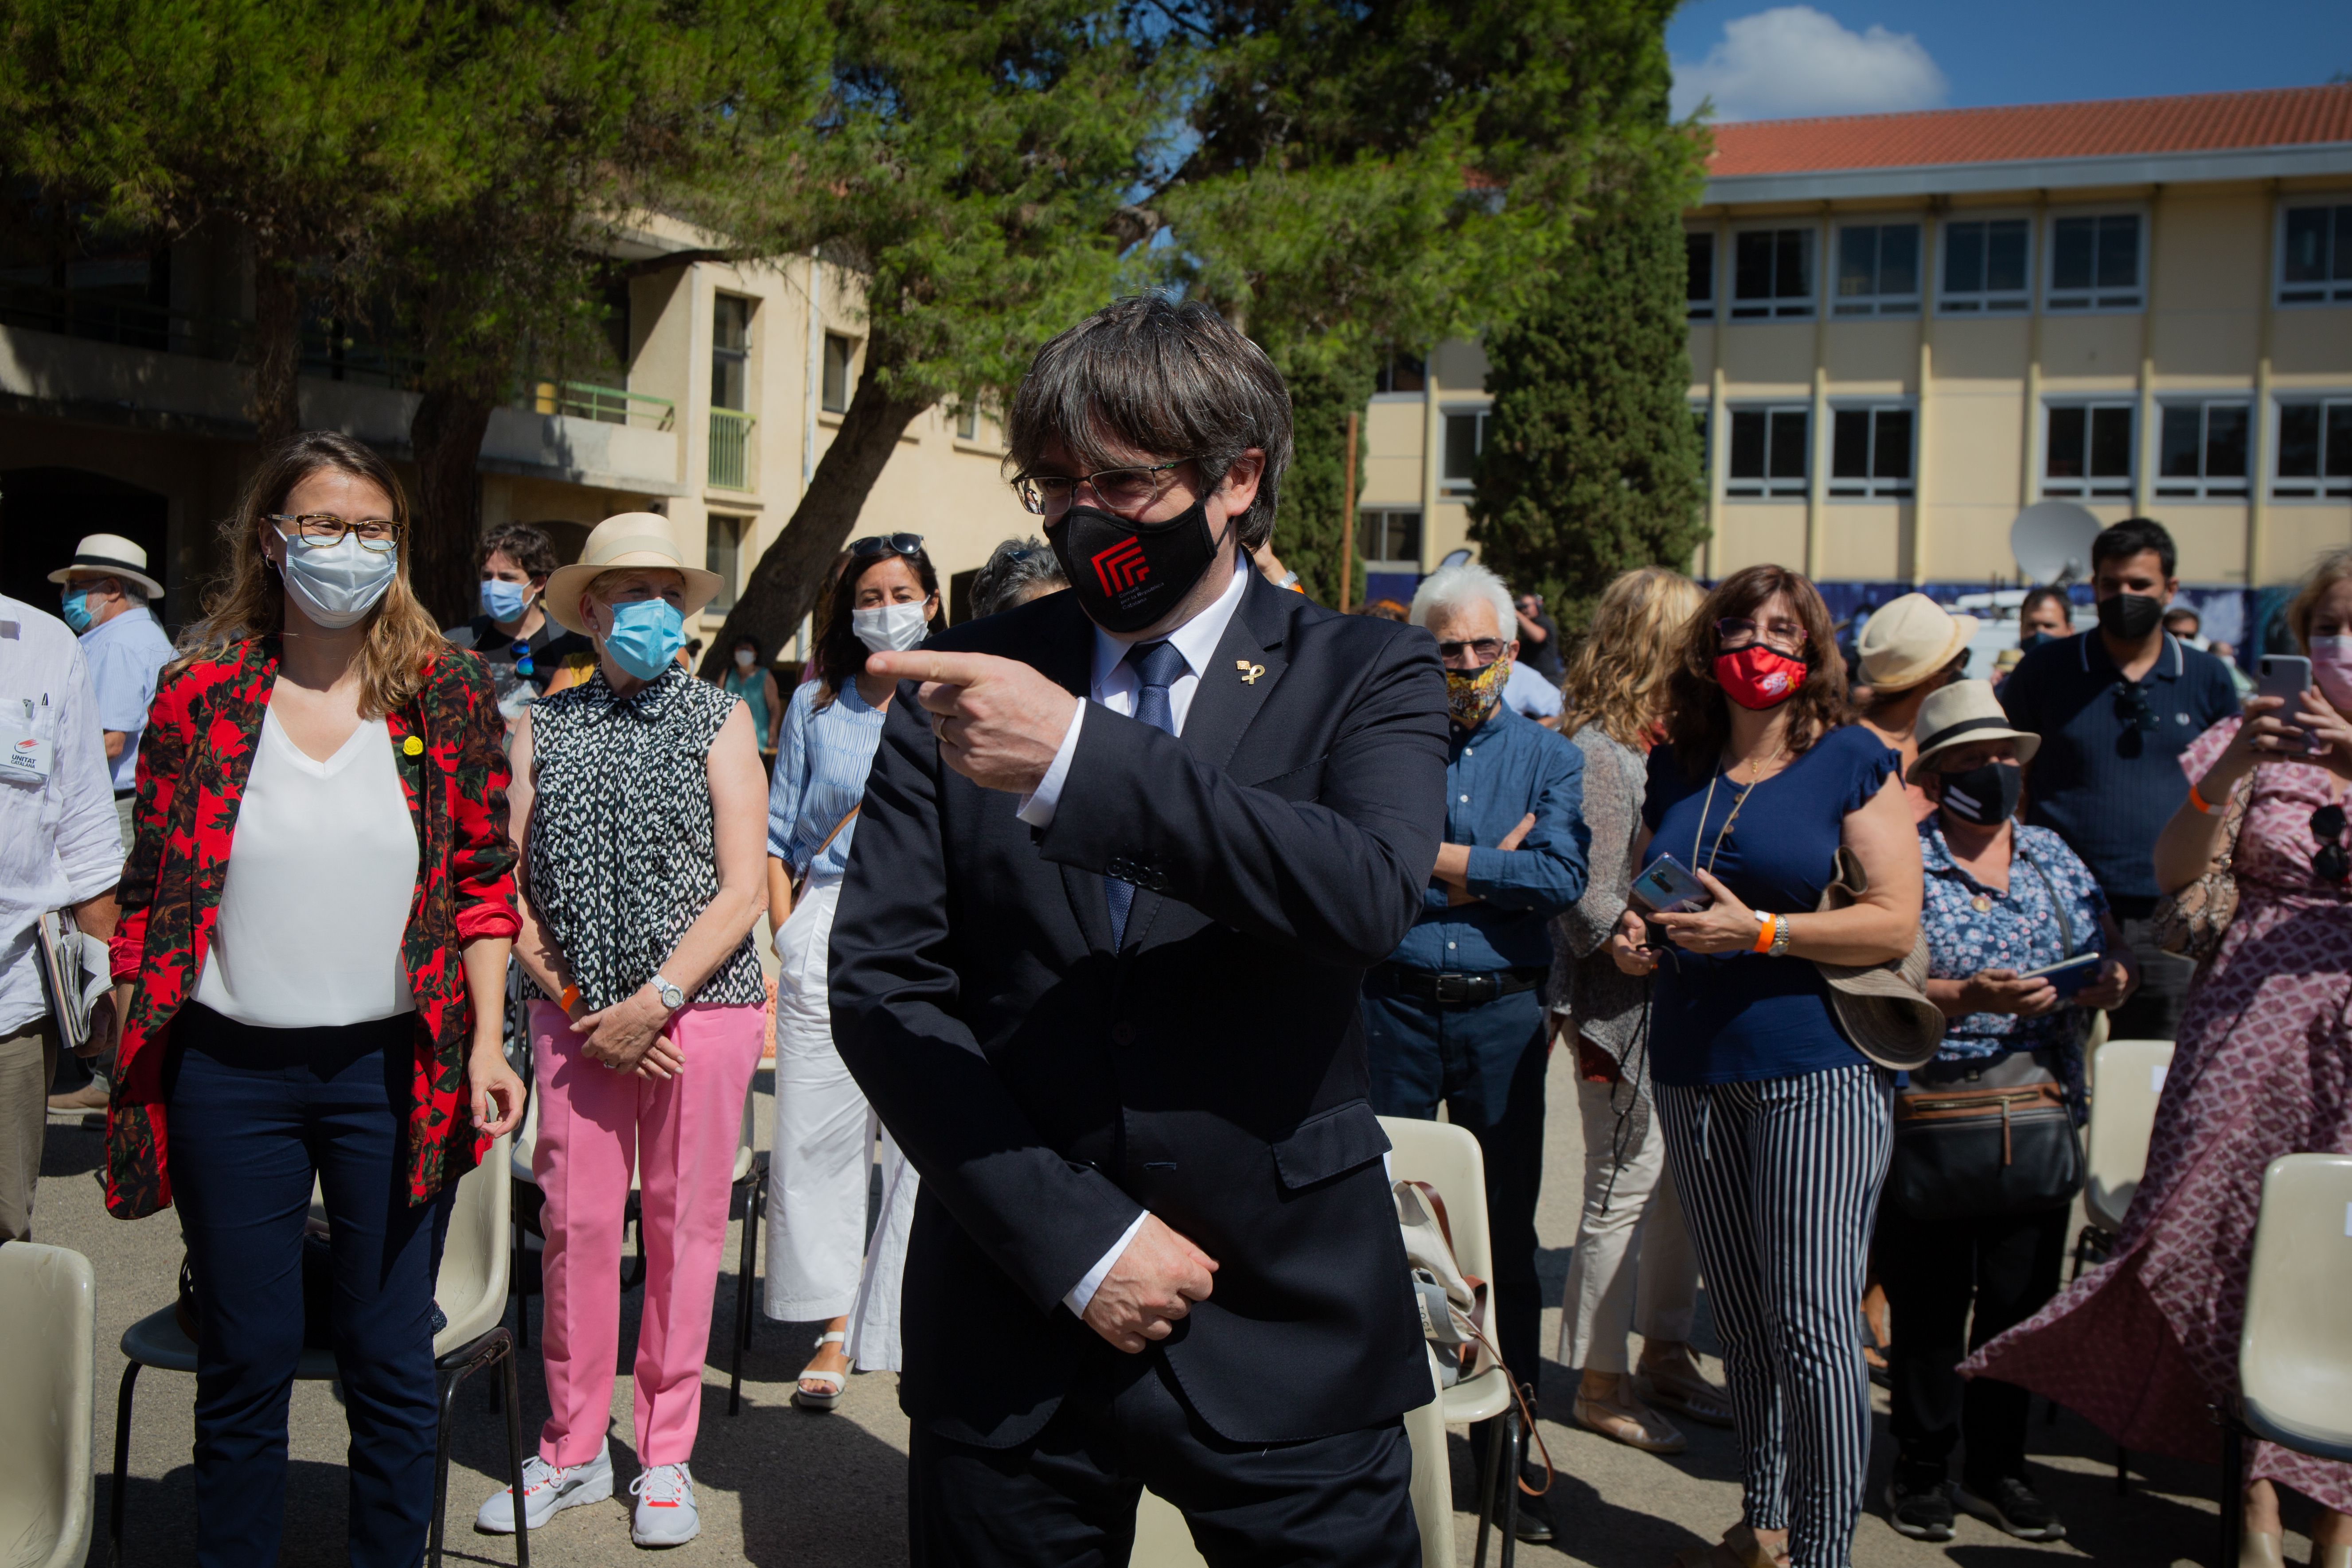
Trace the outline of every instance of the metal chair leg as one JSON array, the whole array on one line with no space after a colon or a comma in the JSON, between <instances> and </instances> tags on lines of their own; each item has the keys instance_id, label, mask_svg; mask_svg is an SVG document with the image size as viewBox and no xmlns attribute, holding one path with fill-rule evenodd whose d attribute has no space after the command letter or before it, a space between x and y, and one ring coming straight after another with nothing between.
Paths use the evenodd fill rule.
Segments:
<instances>
[{"instance_id":1,"label":"metal chair leg","mask_svg":"<svg viewBox=\"0 0 2352 1568\"><path fill-rule=\"evenodd\" d=\"M465 1373L443 1371L439 1373L438 1407L435 1467L434 1508L429 1530L427 1559L428 1568L441 1568L446 1503L450 1436L455 1398L464 1381Z\"/></svg>"},{"instance_id":2,"label":"metal chair leg","mask_svg":"<svg viewBox=\"0 0 2352 1568\"><path fill-rule=\"evenodd\" d=\"M1487 1439L1479 1467L1478 1502L1478 1521L1474 1555L1474 1568L1486 1568L1488 1536L1493 1524L1496 1500L1496 1481L1504 1444L1504 1436L1500 1417L1485 1422Z\"/></svg>"},{"instance_id":3,"label":"metal chair leg","mask_svg":"<svg viewBox=\"0 0 2352 1568\"><path fill-rule=\"evenodd\" d=\"M728 1415L739 1415L741 1405L740 1387L743 1354L750 1339L750 1319L753 1284L753 1258L757 1224L750 1201L751 1193L748 1188L742 1240L739 1251L738 1290L732 1338Z\"/></svg>"},{"instance_id":4,"label":"metal chair leg","mask_svg":"<svg viewBox=\"0 0 2352 1568\"><path fill-rule=\"evenodd\" d=\"M523 1456L516 1357L509 1352L502 1358L500 1386L504 1392L511 1494L520 1501L523 1494L521 1481ZM519 1568L529 1568L529 1524L524 1511L519 1505L515 1510L516 1535Z\"/></svg>"},{"instance_id":5,"label":"metal chair leg","mask_svg":"<svg viewBox=\"0 0 2352 1568\"><path fill-rule=\"evenodd\" d=\"M2119 1444L2116 1449L2116 1491L2117 1496L2128 1496L2130 1489L2129 1467L2129 1452Z\"/></svg>"},{"instance_id":6,"label":"metal chair leg","mask_svg":"<svg viewBox=\"0 0 2352 1568\"><path fill-rule=\"evenodd\" d=\"M120 1568L126 1504L125 1495L131 1426L135 1384L142 1364L134 1361L128 1363L119 1388L112 1485L110 1500L109 1568Z\"/></svg>"},{"instance_id":7,"label":"metal chair leg","mask_svg":"<svg viewBox=\"0 0 2352 1568\"><path fill-rule=\"evenodd\" d=\"M1523 1439L1517 1412L1515 1406L1504 1415L1506 1438L1505 1472L1499 1479L1502 1494L1499 1559L1500 1568L1514 1568L1516 1550Z\"/></svg>"}]
</instances>

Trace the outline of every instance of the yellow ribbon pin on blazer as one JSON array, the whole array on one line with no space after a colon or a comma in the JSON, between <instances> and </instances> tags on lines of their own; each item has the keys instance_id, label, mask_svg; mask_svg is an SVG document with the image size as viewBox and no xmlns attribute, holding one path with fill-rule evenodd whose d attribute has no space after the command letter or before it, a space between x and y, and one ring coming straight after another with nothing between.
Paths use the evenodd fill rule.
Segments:
<instances>
[{"instance_id":1,"label":"yellow ribbon pin on blazer","mask_svg":"<svg viewBox=\"0 0 2352 1568\"><path fill-rule=\"evenodd\" d=\"M1244 684L1254 685L1255 680L1265 673L1265 666L1253 663L1246 659L1238 659L1235 664Z\"/></svg>"}]
</instances>

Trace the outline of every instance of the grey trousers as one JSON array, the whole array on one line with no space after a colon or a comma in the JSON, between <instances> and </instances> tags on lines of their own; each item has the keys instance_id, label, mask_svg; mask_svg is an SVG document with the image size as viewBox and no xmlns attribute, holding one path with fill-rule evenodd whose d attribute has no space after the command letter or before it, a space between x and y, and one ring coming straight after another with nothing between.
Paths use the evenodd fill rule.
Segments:
<instances>
[{"instance_id":1,"label":"grey trousers","mask_svg":"<svg viewBox=\"0 0 2352 1568\"><path fill-rule=\"evenodd\" d=\"M56 1068L60 1043L53 1022L46 1014L0 1039L0 1242L32 1239L32 1209L40 1172L47 1118L47 1099Z\"/></svg>"}]
</instances>

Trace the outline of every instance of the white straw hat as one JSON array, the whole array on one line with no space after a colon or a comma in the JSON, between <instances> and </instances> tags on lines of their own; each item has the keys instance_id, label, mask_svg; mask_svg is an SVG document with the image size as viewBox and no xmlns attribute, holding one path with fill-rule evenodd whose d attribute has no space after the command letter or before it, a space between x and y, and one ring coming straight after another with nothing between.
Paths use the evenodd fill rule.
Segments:
<instances>
[{"instance_id":1,"label":"white straw hat","mask_svg":"<svg viewBox=\"0 0 2352 1568\"><path fill-rule=\"evenodd\" d=\"M1882 690L1905 690L1924 681L1944 668L1964 649L1980 625L1977 617L1952 614L1921 593L1906 594L1871 615L1856 641L1863 683Z\"/></svg>"},{"instance_id":2,"label":"white straw hat","mask_svg":"<svg viewBox=\"0 0 2352 1568\"><path fill-rule=\"evenodd\" d=\"M652 512L631 512L611 516L596 525L586 541L580 562L558 569L549 578L543 599L547 614L567 630L588 636L592 629L579 616L578 602L593 580L604 572L632 567L677 571L686 580L682 614L690 619L718 595L724 583L719 574L686 564L675 542L668 519Z\"/></svg>"},{"instance_id":3,"label":"white straw hat","mask_svg":"<svg viewBox=\"0 0 2352 1568\"><path fill-rule=\"evenodd\" d=\"M152 599L163 598L166 590L147 573L148 557L142 547L124 537L106 532L84 537L78 545L75 556L67 565L47 574L48 582L63 584L77 577L114 576L137 585Z\"/></svg>"},{"instance_id":4,"label":"white straw hat","mask_svg":"<svg viewBox=\"0 0 2352 1568\"><path fill-rule=\"evenodd\" d=\"M1932 761L1940 752L1961 746L2006 738L2013 742L2020 764L2030 761L2039 747L2039 736L2012 728L1990 680L1958 680L1929 695L1923 702L1914 726L1919 752L1906 772L1906 781L1914 783L1937 771Z\"/></svg>"}]
</instances>

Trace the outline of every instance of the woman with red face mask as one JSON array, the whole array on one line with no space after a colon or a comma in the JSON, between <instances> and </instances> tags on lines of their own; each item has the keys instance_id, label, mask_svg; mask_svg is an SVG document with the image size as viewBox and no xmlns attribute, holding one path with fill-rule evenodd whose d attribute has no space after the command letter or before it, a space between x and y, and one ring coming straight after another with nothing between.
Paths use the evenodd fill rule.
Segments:
<instances>
[{"instance_id":1,"label":"woman with red face mask","mask_svg":"<svg viewBox=\"0 0 2352 1568\"><path fill-rule=\"evenodd\" d=\"M1610 945L1624 973L1654 975L1647 1037L1669 1168L1682 1200L1722 1336L1742 1459L1745 1514L1719 1545L1683 1554L1695 1568L1843 1568L1864 1498L1872 1416L1854 1324L1872 1222L1892 1142L1892 1074L1863 1056L1842 1028L1818 963L1866 967L1905 958L1917 939L1922 866L1895 751L1851 718L1829 614L1810 581L1776 566L1737 572L1712 591L1686 627L1670 688L1668 742L1651 750L1638 864L1671 854L1707 893L1706 907L1655 916L1656 939L1629 909ZM1859 858L1868 888L1849 908L1816 912L1842 847Z\"/></svg>"}]
</instances>

